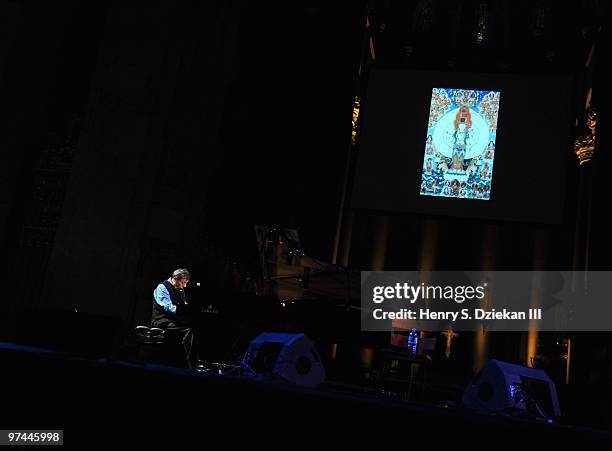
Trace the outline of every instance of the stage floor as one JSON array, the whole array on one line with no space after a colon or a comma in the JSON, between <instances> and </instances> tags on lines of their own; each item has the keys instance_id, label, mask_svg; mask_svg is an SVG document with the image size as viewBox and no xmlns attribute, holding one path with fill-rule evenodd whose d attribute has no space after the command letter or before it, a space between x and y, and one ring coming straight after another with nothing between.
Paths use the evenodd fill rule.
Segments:
<instances>
[{"instance_id":1,"label":"stage floor","mask_svg":"<svg viewBox=\"0 0 612 451\"><path fill-rule=\"evenodd\" d=\"M414 440L432 445L487 444L524 445L536 439L538 444L565 445L575 441L601 449L612 445L612 434L585 428L474 413L461 408L448 408L405 400L344 384L327 383L313 390L276 382L259 381L249 377L219 375L157 365L146 365L124 361L82 359L43 349L2 343L0 349L3 376L2 429L65 429L65 443L117 443L119 434L131 443L142 443L157 439L199 441L209 443L213 438L228 444L274 442L281 431L290 433L292 443L297 446L303 439L319 441L321 445L351 441L389 446L406 444Z\"/></svg>"}]
</instances>

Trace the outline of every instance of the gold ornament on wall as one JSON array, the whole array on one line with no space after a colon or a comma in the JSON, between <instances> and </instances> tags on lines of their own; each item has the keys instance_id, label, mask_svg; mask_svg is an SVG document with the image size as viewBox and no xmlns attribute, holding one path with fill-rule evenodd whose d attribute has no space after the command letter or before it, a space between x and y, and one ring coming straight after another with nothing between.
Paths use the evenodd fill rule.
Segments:
<instances>
[{"instance_id":1,"label":"gold ornament on wall","mask_svg":"<svg viewBox=\"0 0 612 451\"><path fill-rule=\"evenodd\" d=\"M587 134L577 137L574 142L574 151L578 159L580 165L586 164L592 160L595 150L595 144L597 129L597 121L598 117L597 110L593 108L587 109L586 125L589 131Z\"/></svg>"},{"instance_id":2,"label":"gold ornament on wall","mask_svg":"<svg viewBox=\"0 0 612 451\"><path fill-rule=\"evenodd\" d=\"M355 144L357 135L357 127L360 111L361 98L359 96L355 96L353 101L352 124L352 134L351 141L353 145Z\"/></svg>"}]
</instances>

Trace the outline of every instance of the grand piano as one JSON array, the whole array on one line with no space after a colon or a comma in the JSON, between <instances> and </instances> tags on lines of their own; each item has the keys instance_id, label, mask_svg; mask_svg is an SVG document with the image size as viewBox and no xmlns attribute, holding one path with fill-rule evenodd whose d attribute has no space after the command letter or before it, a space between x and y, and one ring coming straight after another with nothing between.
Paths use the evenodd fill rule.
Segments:
<instances>
[{"instance_id":1,"label":"grand piano","mask_svg":"<svg viewBox=\"0 0 612 451\"><path fill-rule=\"evenodd\" d=\"M258 263L256 268L243 269L232 276L231 286L223 291L212 294L205 286L197 287L197 280L192 281L191 295L199 309L198 327L202 332L201 346L204 353L219 359L230 360L244 350L250 341L262 331L293 332L303 332L319 343L333 343L355 341L360 332L360 313L359 304L360 272L316 259L307 255L301 247L297 230L259 225L255 227Z\"/></svg>"}]
</instances>

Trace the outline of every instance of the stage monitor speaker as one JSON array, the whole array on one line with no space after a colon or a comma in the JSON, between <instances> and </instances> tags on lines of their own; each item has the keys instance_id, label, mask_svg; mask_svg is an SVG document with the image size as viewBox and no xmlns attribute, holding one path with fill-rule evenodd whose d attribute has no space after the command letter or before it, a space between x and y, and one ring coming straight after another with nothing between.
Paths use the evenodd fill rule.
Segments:
<instances>
[{"instance_id":1,"label":"stage monitor speaker","mask_svg":"<svg viewBox=\"0 0 612 451\"><path fill-rule=\"evenodd\" d=\"M560 416L560 409L555 385L544 371L504 362L492 359L481 369L472 382L465 390L463 396L463 404L467 407L483 413L510 413L517 410L523 410L545 418L556 417Z\"/></svg>"},{"instance_id":2,"label":"stage monitor speaker","mask_svg":"<svg viewBox=\"0 0 612 451\"><path fill-rule=\"evenodd\" d=\"M325 371L318 353L310 339L303 334L275 333L262 333L250 343L242 363L263 378L268 375L274 375L298 386L315 387L325 380Z\"/></svg>"}]
</instances>

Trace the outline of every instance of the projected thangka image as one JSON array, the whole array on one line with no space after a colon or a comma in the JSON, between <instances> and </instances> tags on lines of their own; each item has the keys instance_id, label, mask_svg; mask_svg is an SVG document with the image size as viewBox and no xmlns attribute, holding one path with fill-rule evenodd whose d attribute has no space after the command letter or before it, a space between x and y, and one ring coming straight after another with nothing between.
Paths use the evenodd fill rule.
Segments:
<instances>
[{"instance_id":1,"label":"projected thangka image","mask_svg":"<svg viewBox=\"0 0 612 451\"><path fill-rule=\"evenodd\" d=\"M491 198L498 115L500 103L500 92L442 88L433 88L432 93L421 178L420 195L487 200Z\"/></svg>"}]
</instances>

